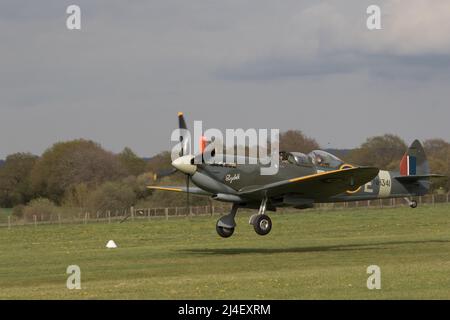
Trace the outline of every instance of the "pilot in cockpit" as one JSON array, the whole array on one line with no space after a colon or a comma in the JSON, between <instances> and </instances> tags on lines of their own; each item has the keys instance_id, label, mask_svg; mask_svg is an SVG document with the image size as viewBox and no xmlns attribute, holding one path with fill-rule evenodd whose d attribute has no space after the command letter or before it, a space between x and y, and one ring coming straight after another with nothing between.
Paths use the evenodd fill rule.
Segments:
<instances>
[{"instance_id":1,"label":"pilot in cockpit","mask_svg":"<svg viewBox=\"0 0 450 320\"><path fill-rule=\"evenodd\" d=\"M319 155L316 155L316 159L315 160L317 161L315 161L318 166L323 166L324 160L323 162L323 158Z\"/></svg>"},{"instance_id":2,"label":"pilot in cockpit","mask_svg":"<svg viewBox=\"0 0 450 320\"><path fill-rule=\"evenodd\" d=\"M313 150L309 155L314 164L317 166L329 168L339 168L343 162L340 159L333 155L324 151L320 150Z\"/></svg>"},{"instance_id":3,"label":"pilot in cockpit","mask_svg":"<svg viewBox=\"0 0 450 320\"><path fill-rule=\"evenodd\" d=\"M279 155L279 162L283 164L289 163L288 162L288 154L285 152L280 152Z\"/></svg>"}]
</instances>

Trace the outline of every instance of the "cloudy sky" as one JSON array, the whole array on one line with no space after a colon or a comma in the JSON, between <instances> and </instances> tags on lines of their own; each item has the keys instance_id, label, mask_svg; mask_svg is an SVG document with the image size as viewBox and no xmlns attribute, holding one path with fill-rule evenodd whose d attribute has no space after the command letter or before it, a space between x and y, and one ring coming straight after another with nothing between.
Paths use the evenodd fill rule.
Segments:
<instances>
[{"instance_id":1,"label":"cloudy sky","mask_svg":"<svg viewBox=\"0 0 450 320\"><path fill-rule=\"evenodd\" d=\"M39 154L56 141L89 137L115 153L128 146L144 157L171 148L170 134L176 125L176 112L184 111L188 121L204 120L204 128L260 128L299 129L318 140L323 147L356 147L369 136L386 133L398 134L407 141L439 137L450 140L450 0L329 1L271 0L175 0L139 1L103 0L39 1L5 0L0 5L0 159L13 152L28 151ZM376 3L382 8L382 30L369 31L366 26L366 6ZM66 7L74 3L81 7L82 31L71 31L66 28Z\"/></svg>"}]
</instances>

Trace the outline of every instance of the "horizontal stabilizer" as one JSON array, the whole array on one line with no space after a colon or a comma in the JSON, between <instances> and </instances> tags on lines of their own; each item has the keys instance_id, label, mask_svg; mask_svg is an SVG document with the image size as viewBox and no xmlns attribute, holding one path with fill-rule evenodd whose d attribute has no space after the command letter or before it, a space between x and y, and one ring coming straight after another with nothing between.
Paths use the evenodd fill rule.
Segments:
<instances>
[{"instance_id":1,"label":"horizontal stabilizer","mask_svg":"<svg viewBox=\"0 0 450 320\"><path fill-rule=\"evenodd\" d=\"M418 181L423 180L427 181L433 179L444 179L448 178L448 177L444 175L434 174L429 174L427 175L417 175L403 176L399 176L395 177L395 179L402 183L414 183Z\"/></svg>"}]
</instances>

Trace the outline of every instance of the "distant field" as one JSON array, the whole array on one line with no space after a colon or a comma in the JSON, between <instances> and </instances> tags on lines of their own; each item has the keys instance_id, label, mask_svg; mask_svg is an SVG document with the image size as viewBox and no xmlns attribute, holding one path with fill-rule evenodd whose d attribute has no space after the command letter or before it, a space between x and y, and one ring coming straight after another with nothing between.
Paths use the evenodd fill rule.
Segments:
<instances>
[{"instance_id":1,"label":"distant field","mask_svg":"<svg viewBox=\"0 0 450 320\"><path fill-rule=\"evenodd\" d=\"M295 211L291 214L272 214L273 230L268 236L262 237L255 234L246 215L239 216L237 230L231 239L221 239L215 232L216 217L126 222L122 224L54 225L26 226L0 229L0 299L110 299L260 299L401 299L450 299L450 205L438 205L434 207L379 209L354 209L330 211ZM73 264L81 267L82 290L67 290L66 285L66 267ZM373 264L381 267L382 290L368 290L366 268ZM114 239L120 248L110 250L104 247L108 239Z\"/></svg>"}]
</instances>

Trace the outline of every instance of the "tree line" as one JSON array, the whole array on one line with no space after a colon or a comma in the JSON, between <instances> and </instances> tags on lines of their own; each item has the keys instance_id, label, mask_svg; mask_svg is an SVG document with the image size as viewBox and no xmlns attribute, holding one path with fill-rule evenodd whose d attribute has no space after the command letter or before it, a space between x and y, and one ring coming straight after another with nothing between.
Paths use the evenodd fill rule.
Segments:
<instances>
[{"instance_id":1,"label":"tree line","mask_svg":"<svg viewBox=\"0 0 450 320\"><path fill-rule=\"evenodd\" d=\"M15 215L22 217L46 210L50 212L56 208L70 208L74 211L87 210L92 211L119 210L133 206L185 206L185 197L177 193L169 193L153 192L145 187L151 184L184 184L184 176L179 173L159 180L155 173L170 168L170 153L166 150L149 159L141 159L129 147L117 154L107 151L99 144L89 140L80 139L70 141L56 143L39 156L28 153L16 153L9 155L0 164L0 207L14 208ZM343 152L336 150L335 154L346 162L361 165L369 165L390 170L398 170L400 160L407 148L407 144L398 136L389 134L369 138L357 148ZM432 172L450 175L450 144L442 139L425 140L424 145ZM297 130L290 130L280 134L280 150L289 151L298 151L307 153L320 147L316 140ZM209 204L210 199L192 196L192 205L200 205ZM448 191L450 186L448 181L443 180L437 187Z\"/></svg>"}]
</instances>

